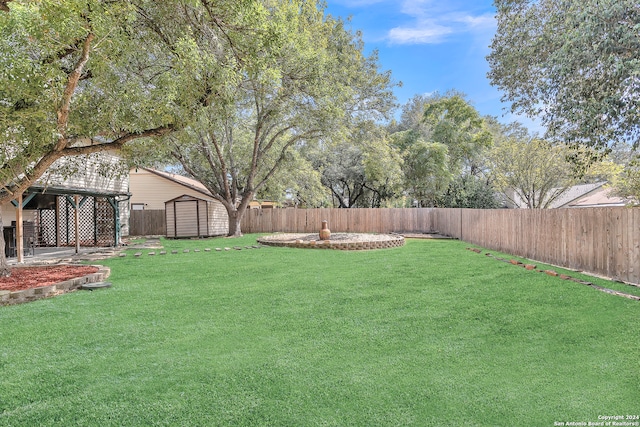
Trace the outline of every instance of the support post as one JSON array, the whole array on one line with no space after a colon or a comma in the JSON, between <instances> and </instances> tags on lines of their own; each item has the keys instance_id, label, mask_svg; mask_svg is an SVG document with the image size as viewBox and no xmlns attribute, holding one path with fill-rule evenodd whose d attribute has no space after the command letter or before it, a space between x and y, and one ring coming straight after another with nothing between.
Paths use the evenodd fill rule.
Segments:
<instances>
[{"instance_id":1,"label":"support post","mask_svg":"<svg viewBox=\"0 0 640 427\"><path fill-rule=\"evenodd\" d=\"M120 216L119 203L116 197L108 197L107 199L114 211L114 247L119 247L120 233L121 225L120 220Z\"/></svg>"},{"instance_id":2,"label":"support post","mask_svg":"<svg viewBox=\"0 0 640 427\"><path fill-rule=\"evenodd\" d=\"M22 193L17 196L16 224L16 239L17 261L19 263L24 263L24 244L23 237L24 233L23 226L23 197Z\"/></svg>"},{"instance_id":3,"label":"support post","mask_svg":"<svg viewBox=\"0 0 640 427\"><path fill-rule=\"evenodd\" d=\"M80 249L80 244L79 221L79 197L78 195L74 195L74 211L75 233L75 254L79 253Z\"/></svg>"},{"instance_id":4,"label":"support post","mask_svg":"<svg viewBox=\"0 0 640 427\"><path fill-rule=\"evenodd\" d=\"M60 247L62 239L61 231L60 210L61 209L60 202L60 196L56 196L55 199L56 202L55 207L55 245L56 247Z\"/></svg>"}]
</instances>

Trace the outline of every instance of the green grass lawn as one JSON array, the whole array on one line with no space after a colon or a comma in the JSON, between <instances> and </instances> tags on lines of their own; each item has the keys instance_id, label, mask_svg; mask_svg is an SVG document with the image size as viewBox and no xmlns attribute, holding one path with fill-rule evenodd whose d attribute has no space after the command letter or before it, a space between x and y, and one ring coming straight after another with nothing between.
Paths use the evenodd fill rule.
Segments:
<instances>
[{"instance_id":1,"label":"green grass lawn","mask_svg":"<svg viewBox=\"0 0 640 427\"><path fill-rule=\"evenodd\" d=\"M277 248L182 254L182 249L256 244L254 235L235 240L163 241L166 250L179 249L178 254L119 258L102 262L112 268L111 289L77 292L17 306L0 307L0 425L163 426L255 425L300 426L452 425L551 426L556 422L596 422L599 415L640 415L640 303L518 267L464 249L469 245L456 241L409 240L403 248L360 252ZM589 278L598 285L612 287L605 281Z\"/></svg>"}]
</instances>

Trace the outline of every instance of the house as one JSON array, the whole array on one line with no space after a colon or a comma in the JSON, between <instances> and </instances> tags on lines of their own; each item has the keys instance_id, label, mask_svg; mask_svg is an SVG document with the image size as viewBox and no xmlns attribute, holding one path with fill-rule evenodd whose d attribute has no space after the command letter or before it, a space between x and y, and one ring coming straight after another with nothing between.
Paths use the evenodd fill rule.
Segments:
<instances>
[{"instance_id":1,"label":"house","mask_svg":"<svg viewBox=\"0 0 640 427\"><path fill-rule=\"evenodd\" d=\"M253 200L248 204L248 209L272 209L280 206L278 202L269 200Z\"/></svg>"},{"instance_id":2,"label":"house","mask_svg":"<svg viewBox=\"0 0 640 427\"><path fill-rule=\"evenodd\" d=\"M122 236L128 235L128 188L129 184L128 175L122 165L120 157L113 153L106 152L83 156L58 159L47 172L20 196L1 207L4 230L6 256L17 256L20 262L23 254L21 247L26 249L41 246L59 247L64 246L117 246Z\"/></svg>"},{"instance_id":3,"label":"house","mask_svg":"<svg viewBox=\"0 0 640 427\"><path fill-rule=\"evenodd\" d=\"M602 186L569 203L566 207L573 208L596 207L617 207L629 205L630 200L620 197L611 195L611 190L605 186Z\"/></svg>"},{"instance_id":4,"label":"house","mask_svg":"<svg viewBox=\"0 0 640 427\"><path fill-rule=\"evenodd\" d=\"M560 208L569 207L570 204L575 201L590 194L591 194L600 189L607 183L605 182L599 182L597 183L583 184L575 185L569 188L550 204L549 208Z\"/></svg>"},{"instance_id":5,"label":"house","mask_svg":"<svg viewBox=\"0 0 640 427\"><path fill-rule=\"evenodd\" d=\"M606 188L606 182L596 182L598 183L581 184L570 187L548 205L552 209L558 208L581 207L597 207L620 206L625 206L628 202L621 198L609 196L608 194L610 190ZM515 195L513 197L516 203L509 203L509 208L525 208L526 204ZM551 192L557 191L559 189L552 189Z\"/></svg>"},{"instance_id":6,"label":"house","mask_svg":"<svg viewBox=\"0 0 640 427\"><path fill-rule=\"evenodd\" d=\"M149 210L156 211L163 210L165 214L165 225L164 234L168 237L204 237L224 235L228 234L228 215L225 206L213 197L203 184L196 180L179 175L148 168L135 168L130 170L129 179L129 189L132 195L130 201L130 207L135 217L136 211Z\"/></svg>"}]
</instances>

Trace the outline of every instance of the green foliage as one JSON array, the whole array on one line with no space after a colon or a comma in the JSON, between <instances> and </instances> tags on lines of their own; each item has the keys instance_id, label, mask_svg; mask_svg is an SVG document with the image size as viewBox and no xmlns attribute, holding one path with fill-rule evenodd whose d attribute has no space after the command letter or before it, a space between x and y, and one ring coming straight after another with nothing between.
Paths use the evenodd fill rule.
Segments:
<instances>
[{"instance_id":1,"label":"green foliage","mask_svg":"<svg viewBox=\"0 0 640 427\"><path fill-rule=\"evenodd\" d=\"M496 139L496 144L489 154L491 165L491 175L496 188L500 190L507 200L517 207L536 208L547 208L571 186L577 182L572 170L572 164L567 161L572 150L562 145L554 145L546 140L535 137L528 136L521 126L514 124L502 129L501 133Z\"/></svg>"},{"instance_id":2,"label":"green foliage","mask_svg":"<svg viewBox=\"0 0 640 427\"><path fill-rule=\"evenodd\" d=\"M468 207L493 207L491 181L482 176L486 173L483 161L485 152L491 146L493 137L485 120L469 102L464 99L464 95L456 92L450 92L443 96L437 93L429 97L417 96L404 105L400 123L390 125L393 143L402 153L406 192L421 206Z\"/></svg>"},{"instance_id":3,"label":"green foliage","mask_svg":"<svg viewBox=\"0 0 640 427\"><path fill-rule=\"evenodd\" d=\"M285 159L273 176L261 189L257 191L256 198L259 200L270 200L277 201L283 205L292 205L303 208L326 207L330 206L330 196L321 182L321 174L305 156L298 150L290 150L287 154Z\"/></svg>"},{"instance_id":4,"label":"green foliage","mask_svg":"<svg viewBox=\"0 0 640 427\"><path fill-rule=\"evenodd\" d=\"M465 174L457 177L449 183L449 185L444 194L437 198L436 205L439 207L481 209L492 209L499 208L500 204L496 196L496 192L493 184L490 178L480 177L469 174Z\"/></svg>"},{"instance_id":5,"label":"green foliage","mask_svg":"<svg viewBox=\"0 0 640 427\"><path fill-rule=\"evenodd\" d=\"M492 43L492 53L487 57L491 67L489 75L491 82L505 92L504 101L513 101L512 110L534 117L541 116L550 136L575 144L583 144L602 150L617 142L627 141L637 147L640 135L640 113L638 91L640 80L640 7L635 0L496 0L498 27Z\"/></svg>"},{"instance_id":6,"label":"green foliage","mask_svg":"<svg viewBox=\"0 0 640 427\"><path fill-rule=\"evenodd\" d=\"M395 205L400 195L404 178L402 171L403 160L399 151L391 144L387 135L382 135L380 139L374 139L370 141L371 143L366 145L367 150L364 159L365 173L368 178L366 188L371 192L370 201L366 207L387 207Z\"/></svg>"},{"instance_id":7,"label":"green foliage","mask_svg":"<svg viewBox=\"0 0 640 427\"><path fill-rule=\"evenodd\" d=\"M400 193L402 181L401 159L397 149L389 143L385 130L382 126L370 121L356 123L352 128L342 134L345 139L338 142L324 141L317 145L315 149L306 149L306 155L312 163L314 168L320 171L322 183L331 194L334 207L348 208L355 207L380 207L393 202Z\"/></svg>"},{"instance_id":8,"label":"green foliage","mask_svg":"<svg viewBox=\"0 0 640 427\"><path fill-rule=\"evenodd\" d=\"M448 168L449 161L447 146L441 143L435 142L426 142L420 138L413 142L405 152L404 160L406 181L409 186L407 190L412 197L417 201L419 207L430 207L435 206L437 198L445 192L453 174Z\"/></svg>"},{"instance_id":9,"label":"green foliage","mask_svg":"<svg viewBox=\"0 0 640 427\"><path fill-rule=\"evenodd\" d=\"M434 101L434 97L440 96L436 94L431 96L423 95L416 95L407 101L401 108L401 112L400 121L396 123L394 120L389 127L389 132L392 133L400 132L408 130L412 130L418 134L428 139L431 132L431 127L424 121L424 114L427 107L430 103Z\"/></svg>"},{"instance_id":10,"label":"green foliage","mask_svg":"<svg viewBox=\"0 0 640 427\"><path fill-rule=\"evenodd\" d=\"M0 13L0 127L3 131L0 135L0 202L12 197L12 192L21 192L44 173L57 158L90 153L110 148L117 149L128 140L166 132L174 121L173 95L175 90L162 63L162 56L137 28L137 11L129 1L70 1L48 0L37 1L12 1L10 13Z\"/></svg>"},{"instance_id":11,"label":"green foliage","mask_svg":"<svg viewBox=\"0 0 640 427\"><path fill-rule=\"evenodd\" d=\"M640 202L640 155L635 155L624 165L614 165L618 167L611 179L612 194L628 199L631 204L638 205Z\"/></svg>"},{"instance_id":12,"label":"green foliage","mask_svg":"<svg viewBox=\"0 0 640 427\"><path fill-rule=\"evenodd\" d=\"M431 140L447 145L449 168L453 174L462 168L470 169L473 174L474 168L474 160L482 150L490 147L492 140L492 135L485 127L484 121L480 116L476 109L459 94L454 93L441 97L437 97L427 105L424 114L424 120L432 129Z\"/></svg>"},{"instance_id":13,"label":"green foliage","mask_svg":"<svg viewBox=\"0 0 640 427\"><path fill-rule=\"evenodd\" d=\"M128 142L139 138L160 136L172 131L177 123L175 96L178 92L173 83L171 68L166 65L164 54L138 25L144 1L137 5L129 1L29 0L11 1L11 9L0 13L0 135L0 206L22 193L62 158L119 149ZM8 273L4 252L0 252L0 276ZM58 167L57 173L63 173L66 167Z\"/></svg>"},{"instance_id":14,"label":"green foliage","mask_svg":"<svg viewBox=\"0 0 640 427\"><path fill-rule=\"evenodd\" d=\"M638 393L638 303L469 252L463 242L414 240L397 249L353 252L281 248L193 253L193 248L226 247L228 239L162 241L169 255L118 258L102 261L111 268L112 288L92 292L80 291L0 310L3 346L0 352L0 426L118 425L137 426L341 425L376 426L419 425L525 425L550 425L559 420L597 420L598 415L635 413ZM240 246L255 244L255 234L232 242ZM600 286L629 286L586 277Z\"/></svg>"},{"instance_id":15,"label":"green foliage","mask_svg":"<svg viewBox=\"0 0 640 427\"><path fill-rule=\"evenodd\" d=\"M384 118L393 103L389 73L379 73L376 55L365 57L359 36L345 29L343 22L324 15L318 2L265 0L229 6L234 12L220 17L225 26L221 29L218 15L212 14L210 2L197 2L182 6L189 12L164 20L165 12L149 17L149 26L172 50L181 86L185 87L189 106L198 100L202 106L184 129L167 140L167 152L180 163L186 172L201 181L226 206L230 219L230 235L240 235L240 220L247 205L258 192L272 193L278 184L269 185L286 164L292 165L290 151L323 138L328 139L345 133L354 121ZM155 6L159 11L173 6L163 4ZM307 182L309 190L315 186Z\"/></svg>"},{"instance_id":16,"label":"green foliage","mask_svg":"<svg viewBox=\"0 0 640 427\"><path fill-rule=\"evenodd\" d=\"M313 162L314 168L321 171L321 182L331 193L333 206L343 208L356 207L365 198L367 177L365 170L365 155L362 147L349 141L332 144L314 153Z\"/></svg>"},{"instance_id":17,"label":"green foliage","mask_svg":"<svg viewBox=\"0 0 640 427\"><path fill-rule=\"evenodd\" d=\"M628 145L622 144L618 144L601 161L591 164L585 173L584 178L589 182L600 182L604 181L608 182L609 194L626 199L628 203L632 205L637 204L640 200L640 159L638 154Z\"/></svg>"}]
</instances>

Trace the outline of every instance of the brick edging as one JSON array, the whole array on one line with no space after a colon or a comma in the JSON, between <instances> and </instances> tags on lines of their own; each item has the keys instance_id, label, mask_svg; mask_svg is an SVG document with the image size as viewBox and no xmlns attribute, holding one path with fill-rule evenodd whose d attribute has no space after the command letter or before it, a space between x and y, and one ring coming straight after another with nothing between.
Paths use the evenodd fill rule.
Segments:
<instances>
[{"instance_id":1,"label":"brick edging","mask_svg":"<svg viewBox=\"0 0 640 427\"><path fill-rule=\"evenodd\" d=\"M596 285L588 281L573 277L569 275L561 274L554 270L546 269L544 270L538 269L536 265L530 264L526 264L520 261L513 259L509 259L509 260L494 256L494 255L488 252L485 255L494 259L514 265L523 267L527 270L532 271L541 272L553 277L558 277L563 280L566 280L585 285L606 293L631 299L636 301L640 301L640 296L625 293ZM482 250L478 248L467 247L466 249L479 254L482 254Z\"/></svg>"},{"instance_id":2,"label":"brick edging","mask_svg":"<svg viewBox=\"0 0 640 427\"><path fill-rule=\"evenodd\" d=\"M288 247L310 249L323 249L346 250L362 250L385 249L389 248L400 247L405 244L405 239L401 236L389 236L388 240L372 241L348 242L329 241L318 240L304 241L299 239L294 241L276 241L265 238L258 238L257 240L260 244L278 247Z\"/></svg>"},{"instance_id":3,"label":"brick edging","mask_svg":"<svg viewBox=\"0 0 640 427\"><path fill-rule=\"evenodd\" d=\"M74 291L78 289L83 285L89 283L94 283L106 280L110 274L110 268L100 265L90 265L99 268L97 272L93 273L54 284L47 285L18 291L4 291L0 290L0 305L10 305L23 303L54 296Z\"/></svg>"}]
</instances>

